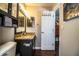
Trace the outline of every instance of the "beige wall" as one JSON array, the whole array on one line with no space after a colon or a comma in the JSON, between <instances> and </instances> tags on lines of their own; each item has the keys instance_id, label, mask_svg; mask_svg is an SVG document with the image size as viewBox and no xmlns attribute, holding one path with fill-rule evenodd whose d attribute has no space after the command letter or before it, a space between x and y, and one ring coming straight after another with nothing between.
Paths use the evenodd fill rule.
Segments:
<instances>
[{"instance_id":1,"label":"beige wall","mask_svg":"<svg viewBox=\"0 0 79 59\"><path fill-rule=\"evenodd\" d=\"M24 32L25 30L25 28L23 27L18 27L16 30L16 32Z\"/></svg>"},{"instance_id":2,"label":"beige wall","mask_svg":"<svg viewBox=\"0 0 79 59\"><path fill-rule=\"evenodd\" d=\"M0 27L0 42L1 44L9 41L14 41L14 28L12 28Z\"/></svg>"},{"instance_id":3,"label":"beige wall","mask_svg":"<svg viewBox=\"0 0 79 59\"><path fill-rule=\"evenodd\" d=\"M62 33L62 39L61 46L62 44L61 50L62 48L61 52L62 50L61 55L79 55L79 48L78 50L79 46L79 26L78 28L79 22L79 18L72 20L65 23L64 22L64 27Z\"/></svg>"},{"instance_id":4,"label":"beige wall","mask_svg":"<svg viewBox=\"0 0 79 59\"><path fill-rule=\"evenodd\" d=\"M41 9L40 11L41 7L31 6L27 6L27 9L25 10L27 10L29 15L35 17L35 27L33 28L26 27L26 31L29 32L35 32L36 34L36 47L41 47Z\"/></svg>"},{"instance_id":5,"label":"beige wall","mask_svg":"<svg viewBox=\"0 0 79 59\"><path fill-rule=\"evenodd\" d=\"M75 56L79 55L79 25L78 27L79 23L79 18L76 18L73 20L66 22L63 21L63 5L61 5L60 8L60 17L61 15L60 20L60 32L59 45L59 55L62 56Z\"/></svg>"}]
</instances>

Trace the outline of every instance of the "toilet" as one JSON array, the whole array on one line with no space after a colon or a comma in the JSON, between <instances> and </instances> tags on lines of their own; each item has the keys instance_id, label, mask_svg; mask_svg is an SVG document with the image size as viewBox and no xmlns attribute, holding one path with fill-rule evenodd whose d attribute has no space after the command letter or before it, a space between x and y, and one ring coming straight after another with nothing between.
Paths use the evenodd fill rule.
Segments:
<instances>
[{"instance_id":1,"label":"toilet","mask_svg":"<svg viewBox=\"0 0 79 59\"><path fill-rule=\"evenodd\" d=\"M15 56L16 50L16 42L8 42L0 46L0 56Z\"/></svg>"}]
</instances>

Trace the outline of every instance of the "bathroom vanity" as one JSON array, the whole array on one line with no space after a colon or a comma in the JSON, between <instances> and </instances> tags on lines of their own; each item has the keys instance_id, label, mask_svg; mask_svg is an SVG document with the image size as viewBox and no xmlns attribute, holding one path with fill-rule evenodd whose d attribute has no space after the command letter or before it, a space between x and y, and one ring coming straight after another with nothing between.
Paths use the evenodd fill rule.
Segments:
<instances>
[{"instance_id":1,"label":"bathroom vanity","mask_svg":"<svg viewBox=\"0 0 79 59\"><path fill-rule=\"evenodd\" d=\"M34 52L33 48L35 47L35 34L33 33L28 33L22 34L23 33L19 34L16 34L15 39L15 40L17 43L16 54L20 54L22 56L32 56Z\"/></svg>"}]
</instances>

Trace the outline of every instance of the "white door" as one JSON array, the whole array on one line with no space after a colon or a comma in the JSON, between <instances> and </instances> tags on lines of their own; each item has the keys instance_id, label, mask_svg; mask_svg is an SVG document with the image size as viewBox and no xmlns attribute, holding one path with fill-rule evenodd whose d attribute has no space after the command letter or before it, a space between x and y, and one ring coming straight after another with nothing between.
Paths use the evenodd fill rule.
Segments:
<instances>
[{"instance_id":1,"label":"white door","mask_svg":"<svg viewBox=\"0 0 79 59\"><path fill-rule=\"evenodd\" d=\"M41 24L42 22L41 27L41 50L55 50L55 13L53 12L45 12L43 16L41 18Z\"/></svg>"}]
</instances>

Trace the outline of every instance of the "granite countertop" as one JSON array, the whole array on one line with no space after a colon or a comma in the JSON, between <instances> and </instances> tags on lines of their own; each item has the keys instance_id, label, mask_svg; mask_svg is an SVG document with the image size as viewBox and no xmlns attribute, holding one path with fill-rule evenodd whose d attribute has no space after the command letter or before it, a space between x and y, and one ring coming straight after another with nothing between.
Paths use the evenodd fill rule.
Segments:
<instances>
[{"instance_id":1,"label":"granite countertop","mask_svg":"<svg viewBox=\"0 0 79 59\"><path fill-rule=\"evenodd\" d=\"M35 37L35 33L26 33L24 34L20 33L22 34L16 34L15 36L15 40L31 40Z\"/></svg>"}]
</instances>

